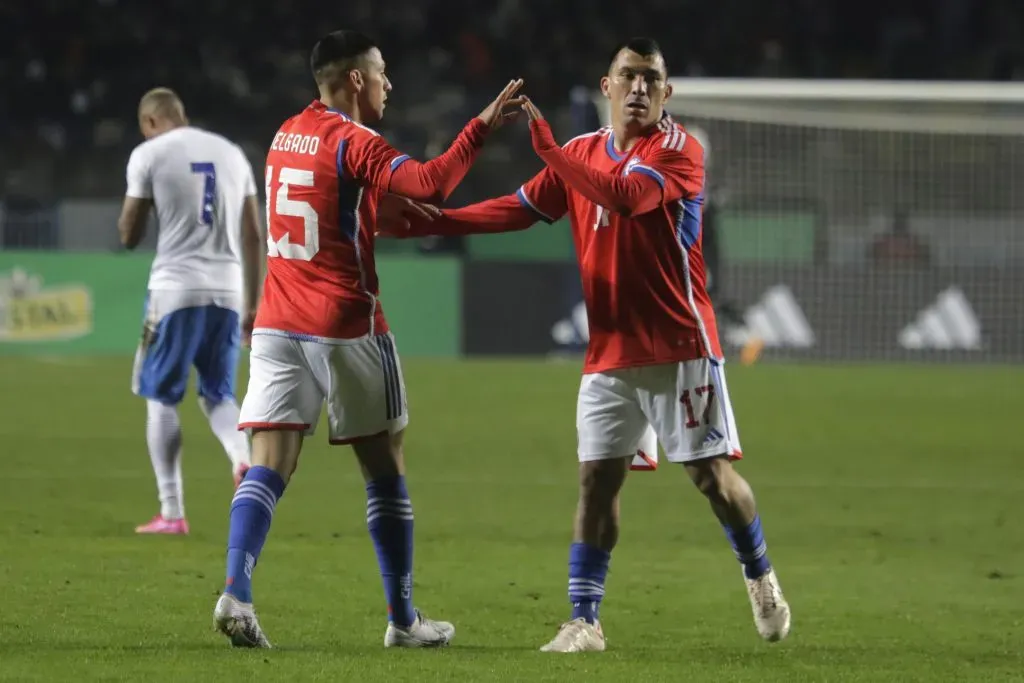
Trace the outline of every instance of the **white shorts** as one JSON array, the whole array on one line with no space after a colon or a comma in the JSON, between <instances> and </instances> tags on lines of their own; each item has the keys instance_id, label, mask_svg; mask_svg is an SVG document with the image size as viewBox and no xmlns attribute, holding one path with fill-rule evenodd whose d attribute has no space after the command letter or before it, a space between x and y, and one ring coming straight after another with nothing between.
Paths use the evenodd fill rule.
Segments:
<instances>
[{"instance_id":1,"label":"white shorts","mask_svg":"<svg viewBox=\"0 0 1024 683\"><path fill-rule=\"evenodd\" d=\"M721 362L710 359L698 359L678 363L628 368L584 375L580 387L577 409L578 453L580 462L634 456L641 450L651 450L651 428L670 462L684 462L718 456L741 457L741 448Z\"/></svg>"},{"instance_id":2,"label":"white shorts","mask_svg":"<svg viewBox=\"0 0 1024 683\"><path fill-rule=\"evenodd\" d=\"M301 430L308 436L315 432L322 405L327 402L329 439L332 444L344 444L379 435L397 433L406 427L408 419L404 380L393 337L390 333L349 340L318 341L266 330L255 332L252 339L248 388L240 410L239 429L283 429Z\"/></svg>"}]
</instances>

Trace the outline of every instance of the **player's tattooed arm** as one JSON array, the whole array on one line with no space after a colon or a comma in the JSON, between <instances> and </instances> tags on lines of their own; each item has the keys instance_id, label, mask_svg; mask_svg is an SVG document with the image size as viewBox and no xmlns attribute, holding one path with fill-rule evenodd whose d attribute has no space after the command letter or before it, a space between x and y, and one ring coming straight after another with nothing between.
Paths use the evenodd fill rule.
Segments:
<instances>
[{"instance_id":1,"label":"player's tattooed arm","mask_svg":"<svg viewBox=\"0 0 1024 683\"><path fill-rule=\"evenodd\" d=\"M149 214L153 204L152 199L129 196L125 196L121 212L118 221L118 228L121 244L126 248L131 250L137 247L144 237Z\"/></svg>"},{"instance_id":2,"label":"player's tattooed arm","mask_svg":"<svg viewBox=\"0 0 1024 683\"><path fill-rule=\"evenodd\" d=\"M647 213L666 203L681 198L686 190L676 181L670 186L666 186L664 173L645 165L638 165L636 171L623 176L591 168L585 161L572 157L555 141L551 128L534 104L528 100L523 107L529 116L534 149L550 168L569 186L594 203L627 217ZM697 168L694 178L698 187L703 184L703 169Z\"/></svg>"}]
</instances>

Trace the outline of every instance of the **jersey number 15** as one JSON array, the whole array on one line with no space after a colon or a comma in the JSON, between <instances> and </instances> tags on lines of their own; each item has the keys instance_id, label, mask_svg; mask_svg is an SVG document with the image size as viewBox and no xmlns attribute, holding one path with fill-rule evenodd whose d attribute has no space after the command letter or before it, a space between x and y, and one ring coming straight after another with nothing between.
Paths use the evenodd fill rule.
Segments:
<instances>
[{"instance_id":1,"label":"jersey number 15","mask_svg":"<svg viewBox=\"0 0 1024 683\"><path fill-rule=\"evenodd\" d=\"M314 184L314 175L312 171L283 167L278 172L276 194L274 190L274 167L267 165L265 179L267 224L268 228L268 256L309 261L319 252L319 218L315 210L308 202L289 198L289 190L291 186L312 188ZM303 223L304 244L292 243L288 231L276 240L270 229L272 209L276 215L301 218Z\"/></svg>"}]
</instances>

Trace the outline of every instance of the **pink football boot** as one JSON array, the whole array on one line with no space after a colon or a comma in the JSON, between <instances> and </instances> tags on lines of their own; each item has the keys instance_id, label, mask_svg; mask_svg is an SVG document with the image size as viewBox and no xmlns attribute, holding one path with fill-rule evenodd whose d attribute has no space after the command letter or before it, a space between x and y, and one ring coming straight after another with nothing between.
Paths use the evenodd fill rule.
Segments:
<instances>
[{"instance_id":1,"label":"pink football boot","mask_svg":"<svg viewBox=\"0 0 1024 683\"><path fill-rule=\"evenodd\" d=\"M165 519L162 515L158 515L147 523L136 527L135 532L141 534L187 535L189 532L189 527L186 519Z\"/></svg>"}]
</instances>

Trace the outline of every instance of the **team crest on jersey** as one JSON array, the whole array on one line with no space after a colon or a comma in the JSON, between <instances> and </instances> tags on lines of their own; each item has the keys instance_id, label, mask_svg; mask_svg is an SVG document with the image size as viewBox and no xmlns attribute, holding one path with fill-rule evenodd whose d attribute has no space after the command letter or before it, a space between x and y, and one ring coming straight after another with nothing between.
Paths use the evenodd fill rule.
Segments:
<instances>
[{"instance_id":1,"label":"team crest on jersey","mask_svg":"<svg viewBox=\"0 0 1024 683\"><path fill-rule=\"evenodd\" d=\"M33 342L72 339L91 333L93 325L92 293L85 285L73 283L44 287L42 277L16 267L6 274L0 274L0 342Z\"/></svg>"}]
</instances>

